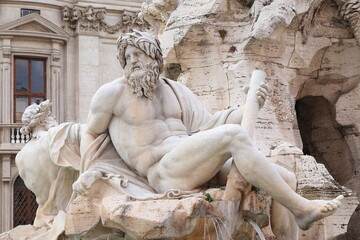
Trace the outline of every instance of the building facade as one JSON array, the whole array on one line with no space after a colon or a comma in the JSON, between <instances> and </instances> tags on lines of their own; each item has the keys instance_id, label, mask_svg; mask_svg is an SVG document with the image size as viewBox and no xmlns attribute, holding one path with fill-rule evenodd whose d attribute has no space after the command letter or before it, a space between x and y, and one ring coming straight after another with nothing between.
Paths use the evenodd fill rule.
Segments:
<instances>
[{"instance_id":1,"label":"building facade","mask_svg":"<svg viewBox=\"0 0 360 240\"><path fill-rule=\"evenodd\" d=\"M137 13L140 9L142 0L111 0L104 3L102 1L52 0L29 1L25 0L5 0L0 2L0 154L0 175L1 179L0 190L0 232L7 231L19 224L31 223L37 207L34 196L28 192L18 174L14 161L16 154L24 145L30 136L21 135L19 131L21 125L21 116L26 107L38 100L50 99L53 103L52 112L56 115L58 122L85 122L92 95L101 85L121 76L122 70L116 58L116 40L120 33L128 31L133 28L144 28L143 23L137 19Z\"/></svg>"}]
</instances>

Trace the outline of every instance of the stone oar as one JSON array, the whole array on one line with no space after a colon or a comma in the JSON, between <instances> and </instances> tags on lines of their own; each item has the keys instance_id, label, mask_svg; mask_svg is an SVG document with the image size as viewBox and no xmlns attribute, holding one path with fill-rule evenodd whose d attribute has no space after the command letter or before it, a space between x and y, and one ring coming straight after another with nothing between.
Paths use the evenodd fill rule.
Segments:
<instances>
[{"instance_id":1,"label":"stone oar","mask_svg":"<svg viewBox=\"0 0 360 240\"><path fill-rule=\"evenodd\" d=\"M254 70L250 81L245 103L245 107L241 124L247 131L250 137L252 138L254 133L256 121L259 109L259 103L257 97L257 93L256 95L257 90L265 80L265 72L260 70ZM223 200L237 199L241 199L241 189L245 187L244 181L242 177L234 163L232 162L225 190L224 196Z\"/></svg>"}]
</instances>

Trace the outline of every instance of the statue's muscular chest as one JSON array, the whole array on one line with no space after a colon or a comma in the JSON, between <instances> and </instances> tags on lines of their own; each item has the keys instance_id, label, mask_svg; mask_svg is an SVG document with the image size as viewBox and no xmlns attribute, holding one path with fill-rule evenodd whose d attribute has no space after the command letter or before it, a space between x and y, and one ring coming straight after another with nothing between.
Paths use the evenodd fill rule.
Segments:
<instances>
[{"instance_id":1,"label":"statue's muscular chest","mask_svg":"<svg viewBox=\"0 0 360 240\"><path fill-rule=\"evenodd\" d=\"M162 86L162 89L158 89L157 88L152 100L145 97L138 98L133 93L128 93L132 96L125 97L126 101L122 102L116 107L115 111L115 115L119 117L123 122L131 126L141 126L145 124L150 123L154 121L162 121L166 122L168 120L173 119L181 121L181 110L180 105L175 95L170 92L166 87Z\"/></svg>"}]
</instances>

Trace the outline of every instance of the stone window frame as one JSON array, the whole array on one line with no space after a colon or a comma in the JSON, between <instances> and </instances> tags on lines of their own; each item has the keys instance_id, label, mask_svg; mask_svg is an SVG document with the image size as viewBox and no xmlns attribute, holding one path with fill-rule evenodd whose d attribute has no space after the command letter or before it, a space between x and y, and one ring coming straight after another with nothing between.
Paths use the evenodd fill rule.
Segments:
<instances>
[{"instance_id":1,"label":"stone window frame","mask_svg":"<svg viewBox=\"0 0 360 240\"><path fill-rule=\"evenodd\" d=\"M5 91L0 101L5 113L0 122L7 123L14 123L14 75L13 69L14 61L14 56L38 57L47 59L46 64L46 91L45 95L53 101L53 112L61 122L64 118L64 90L59 87L64 86L65 80L63 76L65 76L66 62L63 57L66 53L66 44L71 36L68 32L38 14L31 14L0 26L0 41L3 41L0 45L0 54L2 52L2 60L0 64L2 84L0 82L0 88L7 89L11 89ZM50 42L51 47L40 49L33 49L27 46L27 42L34 39L42 39ZM33 22L42 25L44 29L49 29L45 32L22 30L17 30L21 27ZM19 39L24 39L21 47L15 47L13 42Z\"/></svg>"},{"instance_id":2,"label":"stone window frame","mask_svg":"<svg viewBox=\"0 0 360 240\"><path fill-rule=\"evenodd\" d=\"M61 95L61 91L56 91L56 86L60 85L58 83L59 79L54 75L57 73L63 71L63 67L59 66L55 66L52 63L53 55L54 55L50 49L43 49L41 53L37 53L32 49L28 48L24 48L20 50L13 50L11 55L10 62L10 66L11 72L10 79L11 83L10 88L10 94L11 98L10 102L11 110L10 108L11 113L10 120L11 123L15 123L15 80L16 82L15 75L15 58L19 57L32 58L32 59L39 58L45 60L45 87L46 85L45 93L45 97L53 100L55 107L54 109L57 115L55 116L60 117L61 112L57 108L60 102L54 101L62 98L58 95ZM57 72L53 74L52 72Z\"/></svg>"},{"instance_id":3,"label":"stone window frame","mask_svg":"<svg viewBox=\"0 0 360 240\"><path fill-rule=\"evenodd\" d=\"M13 64L13 85L14 87L13 92L14 90L13 98L14 96L13 102L14 100L13 109L13 118L15 123L16 121L16 97L37 98L43 98L43 100L46 100L47 84L47 74L48 58L50 57L37 57L39 56L34 57L33 55L29 56L25 55L14 55ZM40 93L27 92L25 93L16 91L16 61L17 59L26 60L28 61L28 66L35 60L44 62L43 75L43 91ZM31 74L31 70L29 67L27 75L28 75L29 90L31 90L32 77ZM28 105L30 105L29 99L28 101Z\"/></svg>"}]
</instances>

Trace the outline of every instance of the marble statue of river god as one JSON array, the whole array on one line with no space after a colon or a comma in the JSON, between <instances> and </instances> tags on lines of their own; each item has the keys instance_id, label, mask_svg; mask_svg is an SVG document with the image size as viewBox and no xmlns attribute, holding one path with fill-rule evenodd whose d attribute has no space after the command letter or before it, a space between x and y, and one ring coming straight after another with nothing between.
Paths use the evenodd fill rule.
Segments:
<instances>
[{"instance_id":1,"label":"marble statue of river god","mask_svg":"<svg viewBox=\"0 0 360 240\"><path fill-rule=\"evenodd\" d=\"M228 159L232 157L239 172L251 184L262 189L294 215L297 225L302 229L307 229L315 221L332 214L340 206L340 202L336 199L328 201L320 200L308 200L295 193L279 174L279 167L274 167L257 148L249 137L247 132L240 125L243 115L243 108L232 108L212 115L203 107L189 89L178 83L159 77L163 64L162 54L159 41L148 34L143 32L136 31L122 36L118 39L118 58L125 72L125 76L102 86L95 94L92 100L90 111L81 143L81 152L86 152L86 148L100 135L108 131L115 149L130 169L148 180L150 186L159 193L172 189L178 189L186 191L194 190L214 177L221 169ZM86 189L90 187L94 175L102 175L89 167L80 176L73 186L76 193L86 194ZM262 86L258 91L260 106L265 100L266 90ZM92 165L83 157L84 165Z\"/></svg>"},{"instance_id":2,"label":"marble statue of river god","mask_svg":"<svg viewBox=\"0 0 360 240\"><path fill-rule=\"evenodd\" d=\"M308 229L313 222L333 214L340 205L341 196L332 200L308 200L295 193L296 179L293 174L283 168L268 161L251 140L251 132L246 126L249 119L247 109L263 107L267 94L267 84L260 84L252 93L254 101L240 108L231 108L211 114L207 111L188 88L174 81L159 77L163 66L162 54L159 41L145 32L134 31L123 35L117 40L118 58L126 75L102 86L93 97L87 122L83 125L68 123L56 125L49 110L50 102L44 102L37 106L30 106L24 114L25 118L25 127L32 131L33 137L18 155L16 161L26 185L34 192L40 202L35 223L36 227L52 227L54 239L65 229L65 224L76 207L79 198L84 197L97 203L109 196L120 194L138 200L155 199L163 199L176 192L180 195L187 195L198 191L211 180L218 179L217 185L224 185L230 170L230 162L234 162L233 167L251 184L265 191L273 198L271 222L273 230L278 239L296 239L297 230L296 225L302 229ZM29 165L28 157L37 155L35 160L47 170L47 176L40 174L35 162ZM95 188L100 179L108 183L108 187ZM40 187L37 177L43 176ZM78 170L81 174L75 182ZM73 193L69 189L72 183ZM78 211L85 211L82 206ZM75 218L75 224L80 220Z\"/></svg>"}]
</instances>

